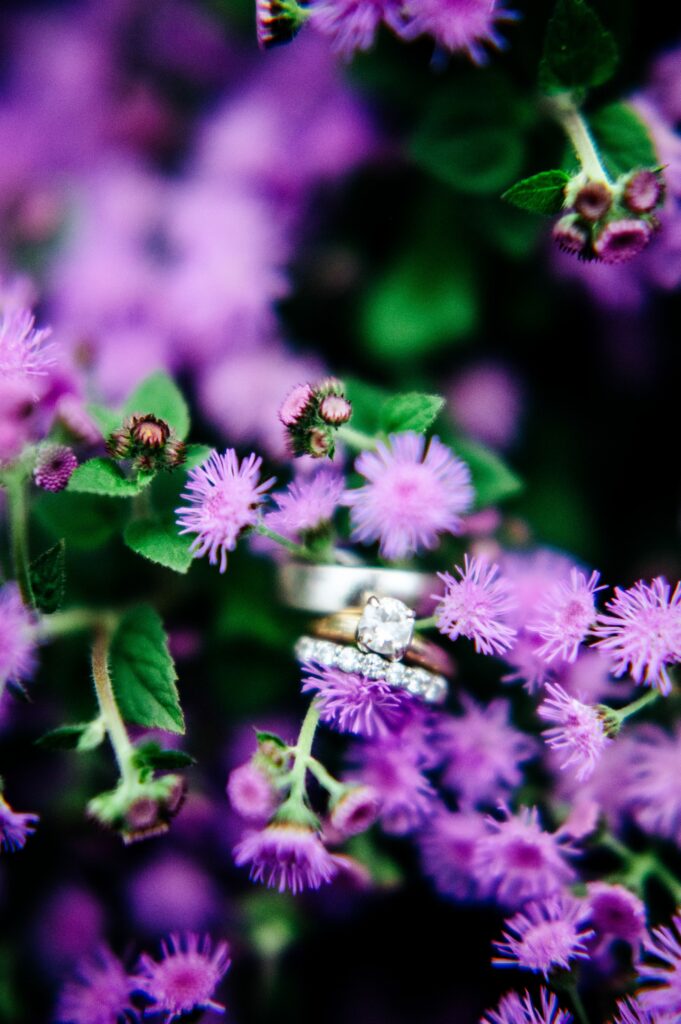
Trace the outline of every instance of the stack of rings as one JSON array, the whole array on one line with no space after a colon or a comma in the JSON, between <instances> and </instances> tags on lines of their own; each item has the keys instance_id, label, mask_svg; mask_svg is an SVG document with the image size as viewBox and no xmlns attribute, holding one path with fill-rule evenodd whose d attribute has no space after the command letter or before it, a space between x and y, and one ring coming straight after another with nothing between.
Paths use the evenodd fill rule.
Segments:
<instances>
[{"instance_id":1,"label":"stack of rings","mask_svg":"<svg viewBox=\"0 0 681 1024\"><path fill-rule=\"evenodd\" d=\"M372 583L390 581L391 570L374 570L361 567L342 567L344 585L341 589L345 597L350 591L355 600L361 595L359 602L339 609L313 622L309 635L301 636L295 646L295 656L302 663L309 662L358 674L369 680L382 680L430 703L439 704L446 699L448 688L446 676L452 673L453 667L448 655L440 647L414 634L415 613L406 603L398 598L360 589L369 574ZM295 597L297 607L309 607L309 589L304 584L307 577L313 592L324 593L325 610L334 607L333 594L323 590L324 576L329 583L339 567L309 566L297 569L297 581L303 583L302 589L296 588ZM418 577L407 582L415 600L426 576L400 572L401 576ZM354 576L351 588L348 579Z\"/></svg>"}]
</instances>

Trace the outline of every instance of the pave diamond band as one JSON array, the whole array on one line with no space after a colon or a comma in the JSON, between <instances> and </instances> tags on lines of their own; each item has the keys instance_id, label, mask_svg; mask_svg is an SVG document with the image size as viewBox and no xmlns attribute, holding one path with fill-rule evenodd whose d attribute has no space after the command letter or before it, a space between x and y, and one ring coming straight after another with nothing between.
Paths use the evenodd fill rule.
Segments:
<instances>
[{"instance_id":1,"label":"pave diamond band","mask_svg":"<svg viewBox=\"0 0 681 1024\"><path fill-rule=\"evenodd\" d=\"M346 672L355 672L371 680L383 679L391 685L405 690L429 703L440 704L446 699L448 688L447 680L441 675L422 668L411 668L399 662L388 660L375 653L364 653L355 647L309 636L301 636L297 642L295 648L295 657L301 662L312 662L329 667L334 667Z\"/></svg>"}]
</instances>

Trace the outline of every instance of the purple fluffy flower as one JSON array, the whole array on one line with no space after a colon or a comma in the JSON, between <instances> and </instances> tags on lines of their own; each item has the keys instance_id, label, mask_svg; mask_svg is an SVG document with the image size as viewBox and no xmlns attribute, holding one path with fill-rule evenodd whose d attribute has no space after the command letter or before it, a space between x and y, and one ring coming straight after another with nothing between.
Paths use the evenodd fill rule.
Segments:
<instances>
[{"instance_id":1,"label":"purple fluffy flower","mask_svg":"<svg viewBox=\"0 0 681 1024\"><path fill-rule=\"evenodd\" d=\"M522 782L523 775L520 765L535 756L537 749L536 741L513 727L509 722L509 703L504 700L495 700L483 708L463 693L460 698L465 713L458 717L443 715L438 718L435 734L436 747L442 754L444 765L442 785L457 795L462 805L468 807L483 804L496 804L500 796L507 795Z\"/></svg>"},{"instance_id":2,"label":"purple fluffy flower","mask_svg":"<svg viewBox=\"0 0 681 1024\"><path fill-rule=\"evenodd\" d=\"M367 830L377 820L380 810L380 796L371 786L359 785L347 788L332 806L330 816L330 824L343 838L361 833Z\"/></svg>"},{"instance_id":3,"label":"purple fluffy flower","mask_svg":"<svg viewBox=\"0 0 681 1024\"><path fill-rule=\"evenodd\" d=\"M6 682L19 682L30 677L35 668L35 652L37 640L36 623L33 615L23 603L18 585L11 581L0 588L0 696Z\"/></svg>"},{"instance_id":4,"label":"purple fluffy flower","mask_svg":"<svg viewBox=\"0 0 681 1024\"><path fill-rule=\"evenodd\" d=\"M508 992L501 1000L496 1010L487 1011L481 1020L480 1024L572 1024L573 1016L559 1007L557 996L542 987L540 991L540 1006L536 1007L527 991L523 998L517 992Z\"/></svg>"},{"instance_id":5,"label":"purple fluffy flower","mask_svg":"<svg viewBox=\"0 0 681 1024\"><path fill-rule=\"evenodd\" d=\"M672 926L662 926L655 928L643 944L647 959L638 963L639 979L644 987L636 994L642 1007L651 1014L673 1014L676 1021L681 1013L681 914L677 913L672 919Z\"/></svg>"},{"instance_id":6,"label":"purple fluffy flower","mask_svg":"<svg viewBox=\"0 0 681 1024\"><path fill-rule=\"evenodd\" d=\"M474 496L469 467L434 436L426 447L425 437L412 431L389 436L388 443L378 442L375 451L365 451L356 459L355 468L368 482L365 486L345 492L345 503L350 506L354 539L364 543L379 541L381 555L389 559L399 559L436 546L439 534L443 532L458 534L462 528L461 514L470 508Z\"/></svg>"},{"instance_id":7,"label":"purple fluffy flower","mask_svg":"<svg viewBox=\"0 0 681 1024\"><path fill-rule=\"evenodd\" d=\"M523 397L521 385L515 374L502 363L480 361L469 366L455 378L449 392L449 405L451 416L459 427L469 436L496 449L504 449L512 444L518 432L522 409Z\"/></svg>"},{"instance_id":8,"label":"purple fluffy flower","mask_svg":"<svg viewBox=\"0 0 681 1024\"><path fill-rule=\"evenodd\" d=\"M408 729L399 734L365 743L353 749L354 768L345 781L370 785L378 795L381 807L380 822L385 832L396 835L406 835L422 827L434 812L437 806L435 790L423 771L426 766L418 738L409 735Z\"/></svg>"},{"instance_id":9,"label":"purple fluffy flower","mask_svg":"<svg viewBox=\"0 0 681 1024\"><path fill-rule=\"evenodd\" d=\"M599 259L606 264L617 264L631 259L645 249L653 236L653 229L649 223L643 220L631 219L609 221L599 233L594 242L594 251Z\"/></svg>"},{"instance_id":10,"label":"purple fluffy flower","mask_svg":"<svg viewBox=\"0 0 681 1024\"><path fill-rule=\"evenodd\" d=\"M606 604L606 612L599 614L593 632L599 638L595 646L608 653L613 659L615 675L619 676L629 671L636 682L656 687L665 695L671 691L671 682L667 673L667 666L681 660L681 584L677 584L674 591L663 577L656 577L650 585L640 580L630 589L615 588L615 597Z\"/></svg>"},{"instance_id":11,"label":"purple fluffy flower","mask_svg":"<svg viewBox=\"0 0 681 1024\"><path fill-rule=\"evenodd\" d=\"M416 839L421 855L422 868L425 875L431 879L437 891L458 901L467 901L483 898L488 895L488 887L483 880L476 875L474 868L475 851L480 840L489 833L486 817L474 812L452 812L441 807L429 820L423 830L417 834Z\"/></svg>"},{"instance_id":12,"label":"purple fluffy flower","mask_svg":"<svg viewBox=\"0 0 681 1024\"><path fill-rule=\"evenodd\" d=\"M265 822L272 816L277 805L277 795L272 783L265 770L252 760L233 769L229 776L227 787L227 794L234 810L243 818L258 822Z\"/></svg>"},{"instance_id":13,"label":"purple fluffy flower","mask_svg":"<svg viewBox=\"0 0 681 1024\"><path fill-rule=\"evenodd\" d=\"M569 662L574 662L595 618L594 593L604 588L598 586L599 573L594 571L587 581L585 574L572 568L569 582L558 581L538 608L540 619L528 628L540 636L544 642L537 652L549 662L557 658Z\"/></svg>"},{"instance_id":14,"label":"purple fluffy flower","mask_svg":"<svg viewBox=\"0 0 681 1024\"><path fill-rule=\"evenodd\" d=\"M588 959L589 955L586 944L594 932L585 926L588 919L588 906L569 896L556 896L530 903L505 923L507 929L503 934L503 941L493 943L500 955L492 959L494 964L505 967L514 966L542 973L546 979L552 969L560 967L569 970L572 959Z\"/></svg>"},{"instance_id":15,"label":"purple fluffy flower","mask_svg":"<svg viewBox=\"0 0 681 1024\"><path fill-rule=\"evenodd\" d=\"M483 43L502 49L506 43L496 30L495 21L514 20L517 16L514 12L497 4L496 0L406 0L405 13L408 19L408 27L405 35L410 38L423 33L431 35L439 46L451 52L464 52L477 64L485 64L487 57Z\"/></svg>"},{"instance_id":16,"label":"purple fluffy flower","mask_svg":"<svg viewBox=\"0 0 681 1024\"><path fill-rule=\"evenodd\" d=\"M23 848L27 839L35 830L35 826L39 820L38 814L15 812L0 793L0 850L13 852Z\"/></svg>"},{"instance_id":17,"label":"purple fluffy flower","mask_svg":"<svg viewBox=\"0 0 681 1024\"><path fill-rule=\"evenodd\" d=\"M263 830L248 835L233 849L236 866L250 865L250 880L263 883L270 887L276 887L280 893L289 889L294 895L306 889L317 889L323 884L330 882L337 873L337 868L331 855L326 849L316 832L307 826L293 823L275 822Z\"/></svg>"},{"instance_id":18,"label":"purple fluffy flower","mask_svg":"<svg viewBox=\"0 0 681 1024\"><path fill-rule=\"evenodd\" d=\"M131 995L134 988L134 979L129 976L121 963L107 947L101 947L95 955L80 963L74 979L65 984L59 1000L56 1015L57 1024L119 1024L123 1021L138 1021L138 1015L131 1002Z\"/></svg>"},{"instance_id":19,"label":"purple fluffy flower","mask_svg":"<svg viewBox=\"0 0 681 1024\"><path fill-rule=\"evenodd\" d=\"M454 641L462 635L473 640L476 651L487 655L504 653L512 646L517 632L507 625L504 618L514 605L508 582L499 576L498 566L476 556L471 558L466 554L464 558L464 568L454 567L461 578L457 580L448 573L438 573L439 578L445 583L445 595L433 595L439 602L435 612L439 631Z\"/></svg>"},{"instance_id":20,"label":"purple fluffy flower","mask_svg":"<svg viewBox=\"0 0 681 1024\"><path fill-rule=\"evenodd\" d=\"M640 828L650 834L669 839L678 844L681 840L681 793L678 786L678 780L681 769L681 727L677 726L673 735L654 725L645 725L637 728L631 734L627 774L619 783L623 786L629 809ZM619 746L622 742L621 737L614 746Z\"/></svg>"},{"instance_id":21,"label":"purple fluffy flower","mask_svg":"<svg viewBox=\"0 0 681 1024\"><path fill-rule=\"evenodd\" d=\"M153 1005L144 1013L164 1014L164 1020L169 1023L182 1015L198 1009L224 1013L224 1006L214 1001L213 996L216 989L230 965L229 948L226 942L221 942L213 949L210 938L193 933L182 935L174 934L161 943L162 959L158 961L143 953L136 968L135 987L151 1001Z\"/></svg>"},{"instance_id":22,"label":"purple fluffy flower","mask_svg":"<svg viewBox=\"0 0 681 1024\"><path fill-rule=\"evenodd\" d=\"M353 672L345 672L337 668L308 664L303 667L304 674L302 693L317 692L316 704L321 720L342 732L354 733L368 738L385 737L399 724L413 703L413 699L407 692L398 690L384 680L372 680Z\"/></svg>"},{"instance_id":23,"label":"purple fluffy flower","mask_svg":"<svg viewBox=\"0 0 681 1024\"><path fill-rule=\"evenodd\" d=\"M374 42L375 36L382 21L395 25L398 21L399 4L394 0L315 0L310 7L310 22L317 30L331 38L333 48L347 59L355 52L370 49Z\"/></svg>"},{"instance_id":24,"label":"purple fluffy flower","mask_svg":"<svg viewBox=\"0 0 681 1024\"><path fill-rule=\"evenodd\" d=\"M477 877L493 886L498 902L512 906L531 899L553 895L574 880L575 873L565 856L576 852L563 835L546 832L540 827L537 808L522 807L516 816L503 807L505 817L500 821L489 817L490 834L478 843L474 866Z\"/></svg>"},{"instance_id":25,"label":"purple fluffy flower","mask_svg":"<svg viewBox=\"0 0 681 1024\"><path fill-rule=\"evenodd\" d=\"M35 319L29 310L10 308L0 316L0 378L25 383L35 387L37 378L44 377L55 360L53 345L46 343L51 331L47 329L35 329Z\"/></svg>"},{"instance_id":26,"label":"purple fluffy flower","mask_svg":"<svg viewBox=\"0 0 681 1024\"><path fill-rule=\"evenodd\" d=\"M629 890L620 885L613 885L602 882L591 882L587 887L590 912L590 921L600 942L614 939L627 942L636 952L645 935L646 927L646 908L642 900Z\"/></svg>"},{"instance_id":27,"label":"purple fluffy flower","mask_svg":"<svg viewBox=\"0 0 681 1024\"><path fill-rule=\"evenodd\" d=\"M547 684L546 689L549 696L538 708L538 716L556 725L542 733L549 747L560 752L563 758L560 765L561 770L574 765L577 780L583 781L591 776L605 748L611 741L606 733L602 717L595 707L583 703L570 695L559 685Z\"/></svg>"},{"instance_id":28,"label":"purple fluffy flower","mask_svg":"<svg viewBox=\"0 0 681 1024\"><path fill-rule=\"evenodd\" d=\"M302 540L305 534L322 528L331 521L345 491L345 482L343 476L332 468L324 468L309 476L302 476L290 483L286 491L270 495L278 506L275 510L266 513L263 518L264 525L276 532L292 540ZM258 547L262 547L268 539L258 538ZM269 547L279 547L270 542Z\"/></svg>"},{"instance_id":29,"label":"purple fluffy flower","mask_svg":"<svg viewBox=\"0 0 681 1024\"><path fill-rule=\"evenodd\" d=\"M678 1018L676 1014L659 1013L646 1010L637 1000L631 999L617 1001L617 1016L613 1019L612 1024L678 1024Z\"/></svg>"},{"instance_id":30,"label":"purple fluffy flower","mask_svg":"<svg viewBox=\"0 0 681 1024\"><path fill-rule=\"evenodd\" d=\"M185 491L182 495L190 504L176 509L181 534L192 533L198 534L190 546L195 558L209 553L210 564L217 564L220 552L220 573L225 572L227 565L227 552L235 549L238 536L245 527L256 525L257 519L257 507L262 502L263 494L274 483L274 477L259 483L259 475L262 459L252 453L239 464L235 449L227 449L223 456L214 450L206 461L189 472Z\"/></svg>"}]
</instances>

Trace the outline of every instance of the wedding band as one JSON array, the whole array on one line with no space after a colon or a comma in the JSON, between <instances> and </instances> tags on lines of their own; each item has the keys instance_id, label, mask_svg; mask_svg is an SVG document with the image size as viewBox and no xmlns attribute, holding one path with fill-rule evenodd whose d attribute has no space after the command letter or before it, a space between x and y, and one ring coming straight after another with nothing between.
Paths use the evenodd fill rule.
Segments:
<instances>
[{"instance_id":1,"label":"wedding band","mask_svg":"<svg viewBox=\"0 0 681 1024\"><path fill-rule=\"evenodd\" d=\"M371 680L379 680L383 679L391 685L405 690L429 703L440 704L447 698L448 686L447 680L443 676L422 668L410 668L401 662L389 661L374 653L364 653L352 646L335 643L310 636L301 636L297 642L295 648L295 657L302 663L311 662L328 667L334 667L346 672L355 672Z\"/></svg>"},{"instance_id":2,"label":"wedding band","mask_svg":"<svg viewBox=\"0 0 681 1024\"><path fill-rule=\"evenodd\" d=\"M298 610L328 614L361 604L363 597L370 593L398 598L409 605L414 606L431 594L436 581L432 575L408 570L382 568L359 565L318 565L284 561L279 567L278 574L280 596L284 604Z\"/></svg>"}]
</instances>

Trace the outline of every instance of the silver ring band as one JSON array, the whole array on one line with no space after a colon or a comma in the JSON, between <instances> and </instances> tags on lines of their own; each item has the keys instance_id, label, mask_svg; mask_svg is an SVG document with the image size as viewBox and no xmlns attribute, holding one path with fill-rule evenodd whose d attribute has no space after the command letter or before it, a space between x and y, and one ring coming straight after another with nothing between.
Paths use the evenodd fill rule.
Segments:
<instances>
[{"instance_id":1,"label":"silver ring band","mask_svg":"<svg viewBox=\"0 0 681 1024\"><path fill-rule=\"evenodd\" d=\"M351 645L339 644L309 636L301 636L295 646L295 656L300 663L310 662L329 667L334 667L346 672L355 672L371 680L383 679L391 685L403 689L429 703L440 704L445 701L448 691L448 681L442 676L422 668L410 668L400 662L391 662L374 653L363 653Z\"/></svg>"},{"instance_id":2,"label":"silver ring band","mask_svg":"<svg viewBox=\"0 0 681 1024\"><path fill-rule=\"evenodd\" d=\"M431 575L408 570L392 569L366 566L320 565L292 562L284 562L279 567L278 576L280 597L283 603L294 609L324 614L340 611L348 607L363 604L362 598L368 593L394 597L413 607L417 607L420 600L430 595L437 580Z\"/></svg>"}]
</instances>

